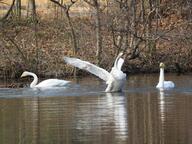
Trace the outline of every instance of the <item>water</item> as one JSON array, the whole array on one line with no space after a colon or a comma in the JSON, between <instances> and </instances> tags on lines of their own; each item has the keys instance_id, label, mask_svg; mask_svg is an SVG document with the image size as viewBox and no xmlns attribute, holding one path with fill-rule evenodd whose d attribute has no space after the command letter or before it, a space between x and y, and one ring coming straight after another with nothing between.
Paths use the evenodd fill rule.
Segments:
<instances>
[{"instance_id":1,"label":"water","mask_svg":"<svg viewBox=\"0 0 192 144\"><path fill-rule=\"evenodd\" d=\"M177 76L173 74L171 75L166 75L166 78L174 81L177 87L169 91L160 92L154 88L157 83L158 75L141 75L129 76L125 87L123 93L104 93L105 83L93 77L79 79L70 86L66 88L44 89L44 90L25 88L14 89L4 88L0 88L0 144L86 144L177 144L192 144L192 75L187 75Z\"/></svg>"}]
</instances>

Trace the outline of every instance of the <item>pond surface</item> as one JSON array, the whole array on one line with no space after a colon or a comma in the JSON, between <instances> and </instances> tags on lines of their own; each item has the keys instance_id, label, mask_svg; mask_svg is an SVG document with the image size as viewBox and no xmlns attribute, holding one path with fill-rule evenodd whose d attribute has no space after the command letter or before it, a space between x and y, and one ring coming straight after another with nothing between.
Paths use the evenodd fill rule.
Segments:
<instances>
[{"instance_id":1,"label":"pond surface","mask_svg":"<svg viewBox=\"0 0 192 144\"><path fill-rule=\"evenodd\" d=\"M124 89L122 93L104 93L106 87L105 83L93 77L79 79L71 85L66 88L42 89L44 90L25 88L16 89L6 88L0 88L0 144L192 144L192 75L185 75L177 76L173 74L166 74L166 78L175 82L176 88L168 91L160 92L155 88L158 80L158 75L154 74L148 75L139 75L129 76Z\"/></svg>"}]
</instances>

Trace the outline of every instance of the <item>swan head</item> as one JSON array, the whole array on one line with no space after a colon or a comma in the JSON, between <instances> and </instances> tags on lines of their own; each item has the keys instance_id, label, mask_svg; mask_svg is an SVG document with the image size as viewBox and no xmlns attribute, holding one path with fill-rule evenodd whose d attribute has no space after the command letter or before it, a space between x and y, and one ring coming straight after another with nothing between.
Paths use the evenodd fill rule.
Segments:
<instances>
[{"instance_id":1,"label":"swan head","mask_svg":"<svg viewBox=\"0 0 192 144\"><path fill-rule=\"evenodd\" d=\"M28 76L32 76L34 79L30 85L31 89L32 88L36 86L38 82L38 78L36 74L32 73L33 72L24 71L21 76L21 78L24 77Z\"/></svg>"},{"instance_id":2,"label":"swan head","mask_svg":"<svg viewBox=\"0 0 192 144\"><path fill-rule=\"evenodd\" d=\"M121 68L124 62L124 60L125 59L121 58L124 54L123 52L120 52L117 57L115 61L113 69L114 68L120 70L121 70Z\"/></svg>"},{"instance_id":3,"label":"swan head","mask_svg":"<svg viewBox=\"0 0 192 144\"><path fill-rule=\"evenodd\" d=\"M161 68L165 68L165 64L161 62L159 66Z\"/></svg>"},{"instance_id":4,"label":"swan head","mask_svg":"<svg viewBox=\"0 0 192 144\"><path fill-rule=\"evenodd\" d=\"M119 58L123 56L125 54L122 52L120 52L117 57Z\"/></svg>"},{"instance_id":5,"label":"swan head","mask_svg":"<svg viewBox=\"0 0 192 144\"><path fill-rule=\"evenodd\" d=\"M21 76L21 77L25 77L31 74L29 73L31 72L25 71L24 71Z\"/></svg>"}]
</instances>

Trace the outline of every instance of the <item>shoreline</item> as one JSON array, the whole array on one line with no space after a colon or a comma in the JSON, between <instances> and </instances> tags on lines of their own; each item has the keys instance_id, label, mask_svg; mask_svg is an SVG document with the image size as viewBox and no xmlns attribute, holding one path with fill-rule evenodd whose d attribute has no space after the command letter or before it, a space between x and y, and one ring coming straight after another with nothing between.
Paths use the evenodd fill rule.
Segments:
<instances>
[{"instance_id":1,"label":"shoreline","mask_svg":"<svg viewBox=\"0 0 192 144\"><path fill-rule=\"evenodd\" d=\"M67 73L57 74L57 76L52 74L53 75L41 74L42 73L37 74L38 78L43 79L53 78L57 78L61 79L66 78L70 79L73 78L77 78L94 77L98 77L90 73L83 70L77 70L77 74L75 77L73 73ZM127 76L132 75L130 76L139 75L148 75L159 74L159 71L133 71L131 72L123 71ZM181 76L184 75L192 75L192 72L190 71L184 71L186 72L179 73L175 71L169 71L165 70L165 74L172 74ZM22 73L21 74L14 77L11 77L7 76L1 77L4 75L0 74L1 78L0 76L1 81L12 80L10 79L15 80L21 79L20 78L20 76Z\"/></svg>"}]
</instances>

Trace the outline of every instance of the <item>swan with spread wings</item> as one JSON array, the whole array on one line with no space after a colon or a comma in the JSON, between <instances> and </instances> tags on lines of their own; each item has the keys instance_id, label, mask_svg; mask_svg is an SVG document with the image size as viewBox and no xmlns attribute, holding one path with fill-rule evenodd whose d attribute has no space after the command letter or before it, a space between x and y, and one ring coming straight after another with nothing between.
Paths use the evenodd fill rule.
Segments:
<instances>
[{"instance_id":1,"label":"swan with spread wings","mask_svg":"<svg viewBox=\"0 0 192 144\"><path fill-rule=\"evenodd\" d=\"M81 60L77 58L64 57L64 61L69 64L71 65L87 71L91 73L105 81L107 85L107 89L106 87L105 92L115 92L122 91L122 89L125 83L126 79L126 75L121 69L124 62L124 59L120 57L124 56L123 55L122 51L117 57L115 61L111 71L109 72L104 69L99 67L95 65L90 63L91 62Z\"/></svg>"}]
</instances>

